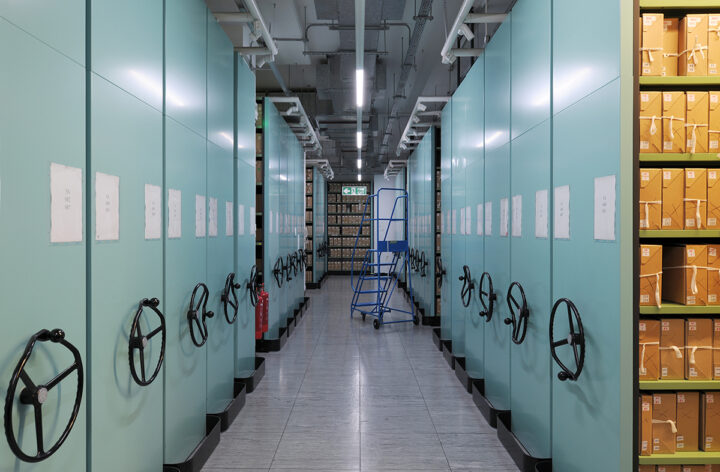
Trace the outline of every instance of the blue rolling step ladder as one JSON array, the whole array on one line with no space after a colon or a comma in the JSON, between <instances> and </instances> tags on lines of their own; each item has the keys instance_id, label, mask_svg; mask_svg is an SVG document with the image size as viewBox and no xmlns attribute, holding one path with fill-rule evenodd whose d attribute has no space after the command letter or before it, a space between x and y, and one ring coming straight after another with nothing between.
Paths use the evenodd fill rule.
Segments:
<instances>
[{"instance_id":1,"label":"blue rolling step ladder","mask_svg":"<svg viewBox=\"0 0 720 472\"><path fill-rule=\"evenodd\" d=\"M351 319L357 310L365 321L367 315L374 316L373 325L377 330L384 324L411 322L419 325L419 318L415 311L411 275L409 269L409 246L406 236L408 206L408 193L402 188L381 188L374 194L368 196L365 200L362 219L354 245L351 262L351 284L354 292L351 304ZM356 278L355 271L355 263L359 240L365 222L372 222L376 235L376 248L367 250L362 260L362 266ZM405 273L410 299L410 310L389 306L399 278ZM372 216L373 202L379 202L383 193L395 194L395 199L390 216L386 218L380 217L379 206L376 217ZM404 313L411 316L407 319L384 320L385 314L392 312ZM405 239L388 240L388 234L400 234ZM396 211L403 208L402 216L396 216ZM390 257L382 257L390 253Z\"/></svg>"}]
</instances>

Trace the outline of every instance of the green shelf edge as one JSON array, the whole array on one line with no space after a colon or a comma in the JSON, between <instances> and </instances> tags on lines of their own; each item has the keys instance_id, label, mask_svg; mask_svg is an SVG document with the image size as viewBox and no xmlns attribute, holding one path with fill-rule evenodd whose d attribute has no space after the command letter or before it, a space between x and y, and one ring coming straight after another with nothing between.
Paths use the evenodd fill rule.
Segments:
<instances>
[{"instance_id":1,"label":"green shelf edge","mask_svg":"<svg viewBox=\"0 0 720 472\"><path fill-rule=\"evenodd\" d=\"M656 454L649 456L639 456L639 465L650 465L654 464L665 465L695 465L720 464L720 452L711 452L697 451L695 452L683 452L672 454Z\"/></svg>"},{"instance_id":2,"label":"green shelf edge","mask_svg":"<svg viewBox=\"0 0 720 472\"><path fill-rule=\"evenodd\" d=\"M639 230L639 237L642 238L720 238L720 230Z\"/></svg>"},{"instance_id":3,"label":"green shelf edge","mask_svg":"<svg viewBox=\"0 0 720 472\"><path fill-rule=\"evenodd\" d=\"M694 154L684 153L639 153L639 162L715 162L720 163L720 154L716 153L698 153Z\"/></svg>"},{"instance_id":4,"label":"green shelf edge","mask_svg":"<svg viewBox=\"0 0 720 472\"><path fill-rule=\"evenodd\" d=\"M639 86L679 86L683 85L700 86L715 86L720 85L720 75L716 76L643 76L639 77Z\"/></svg>"},{"instance_id":5,"label":"green shelf edge","mask_svg":"<svg viewBox=\"0 0 720 472\"><path fill-rule=\"evenodd\" d=\"M668 9L687 9L685 10L704 8L720 8L720 1L716 0L688 0L684 3L683 0L640 0L639 5L641 9L655 8Z\"/></svg>"},{"instance_id":6,"label":"green shelf edge","mask_svg":"<svg viewBox=\"0 0 720 472\"><path fill-rule=\"evenodd\" d=\"M641 380L639 383L640 390L658 391L675 390L688 390L692 391L697 390L720 390L720 380L700 381L676 380L668 380L646 381Z\"/></svg>"},{"instance_id":7,"label":"green shelf edge","mask_svg":"<svg viewBox=\"0 0 720 472\"><path fill-rule=\"evenodd\" d=\"M664 302L660 308L653 306L642 306L638 309L641 315L679 315L688 316L692 315L715 314L720 315L720 305L706 306L690 306L674 303Z\"/></svg>"}]
</instances>

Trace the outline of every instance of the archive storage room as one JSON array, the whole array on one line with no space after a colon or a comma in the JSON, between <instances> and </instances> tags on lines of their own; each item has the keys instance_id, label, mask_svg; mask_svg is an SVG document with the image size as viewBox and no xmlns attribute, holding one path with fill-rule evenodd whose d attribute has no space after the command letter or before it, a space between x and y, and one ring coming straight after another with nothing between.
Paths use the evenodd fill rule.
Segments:
<instances>
[{"instance_id":1,"label":"archive storage room","mask_svg":"<svg viewBox=\"0 0 720 472\"><path fill-rule=\"evenodd\" d=\"M511 472L720 472L720 0L124 0L0 0L0 400L2 404L0 472Z\"/></svg>"}]
</instances>

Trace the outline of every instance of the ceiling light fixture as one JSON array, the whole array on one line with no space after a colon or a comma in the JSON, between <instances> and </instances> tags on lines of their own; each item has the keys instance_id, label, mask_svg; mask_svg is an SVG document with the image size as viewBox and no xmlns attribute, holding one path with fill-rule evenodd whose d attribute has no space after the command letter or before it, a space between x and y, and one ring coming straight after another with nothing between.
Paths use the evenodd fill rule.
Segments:
<instances>
[{"instance_id":1,"label":"ceiling light fixture","mask_svg":"<svg viewBox=\"0 0 720 472\"><path fill-rule=\"evenodd\" d=\"M357 178L357 179L359 183L362 179L362 176L359 172Z\"/></svg>"},{"instance_id":2,"label":"ceiling light fixture","mask_svg":"<svg viewBox=\"0 0 720 472\"><path fill-rule=\"evenodd\" d=\"M359 158L357 160L357 169L361 169L362 167L362 160L363 159Z\"/></svg>"},{"instance_id":3,"label":"ceiling light fixture","mask_svg":"<svg viewBox=\"0 0 720 472\"><path fill-rule=\"evenodd\" d=\"M358 108L362 108L364 101L364 69L356 69L356 104Z\"/></svg>"},{"instance_id":4,"label":"ceiling light fixture","mask_svg":"<svg viewBox=\"0 0 720 472\"><path fill-rule=\"evenodd\" d=\"M357 131L356 136L356 145L357 149L361 149L362 147L362 139L363 139L361 131Z\"/></svg>"}]
</instances>

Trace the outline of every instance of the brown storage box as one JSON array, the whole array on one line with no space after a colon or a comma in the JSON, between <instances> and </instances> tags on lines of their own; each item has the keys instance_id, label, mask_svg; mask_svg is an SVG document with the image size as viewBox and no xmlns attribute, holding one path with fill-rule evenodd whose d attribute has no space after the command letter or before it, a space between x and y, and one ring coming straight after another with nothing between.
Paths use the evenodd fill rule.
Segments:
<instances>
[{"instance_id":1,"label":"brown storage box","mask_svg":"<svg viewBox=\"0 0 720 472\"><path fill-rule=\"evenodd\" d=\"M720 245L707 245L708 255L708 263L707 265L708 269L707 273L708 281L707 288L708 286L707 305L720 305Z\"/></svg>"},{"instance_id":2,"label":"brown storage box","mask_svg":"<svg viewBox=\"0 0 720 472\"><path fill-rule=\"evenodd\" d=\"M640 250L640 277L639 284L640 306L660 306L662 297L662 290L663 276L662 272L663 258L663 247L659 245L641 245Z\"/></svg>"},{"instance_id":3,"label":"brown storage box","mask_svg":"<svg viewBox=\"0 0 720 472\"><path fill-rule=\"evenodd\" d=\"M686 96L687 107L686 114L686 132L687 144L686 148L689 153L708 153L708 131L709 109L709 97L708 92L687 91Z\"/></svg>"},{"instance_id":4,"label":"brown storage box","mask_svg":"<svg viewBox=\"0 0 720 472\"><path fill-rule=\"evenodd\" d=\"M661 92L656 91L640 92L640 110L639 114L640 118L639 128L640 141L640 153L658 153L662 152L663 146L663 137L662 133L663 129L663 96Z\"/></svg>"},{"instance_id":5,"label":"brown storage box","mask_svg":"<svg viewBox=\"0 0 720 472\"><path fill-rule=\"evenodd\" d=\"M714 323L713 350L713 360L714 380L720 380L720 319L716 319L712 322Z\"/></svg>"},{"instance_id":6,"label":"brown storage box","mask_svg":"<svg viewBox=\"0 0 720 472\"><path fill-rule=\"evenodd\" d=\"M653 425L652 420L652 396L648 394L641 394L639 399L640 405L639 410L640 418L638 422L639 426L639 450L641 456L647 456L652 454L652 429Z\"/></svg>"},{"instance_id":7,"label":"brown storage box","mask_svg":"<svg viewBox=\"0 0 720 472\"><path fill-rule=\"evenodd\" d=\"M685 173L683 169L677 169L663 168L662 219L662 229L684 229L684 195L685 187L684 183Z\"/></svg>"},{"instance_id":8,"label":"brown storage box","mask_svg":"<svg viewBox=\"0 0 720 472\"><path fill-rule=\"evenodd\" d=\"M678 452L690 452L699 450L699 432L700 392L677 392L677 425L676 448Z\"/></svg>"},{"instance_id":9,"label":"brown storage box","mask_svg":"<svg viewBox=\"0 0 720 472\"><path fill-rule=\"evenodd\" d=\"M676 393L654 393L652 396L653 400L652 411L652 428L653 454L674 454L676 451L676 438L677 430L676 423L677 419L676 414Z\"/></svg>"},{"instance_id":10,"label":"brown storage box","mask_svg":"<svg viewBox=\"0 0 720 472\"><path fill-rule=\"evenodd\" d=\"M663 130L662 134L663 138L663 152L672 153L682 153L686 152L686 130L685 126L686 114L686 97L685 92L663 92Z\"/></svg>"},{"instance_id":11,"label":"brown storage box","mask_svg":"<svg viewBox=\"0 0 720 472\"><path fill-rule=\"evenodd\" d=\"M642 18L641 75L648 76L661 76L663 68L663 43L664 17L662 13L643 13Z\"/></svg>"},{"instance_id":12,"label":"brown storage box","mask_svg":"<svg viewBox=\"0 0 720 472\"><path fill-rule=\"evenodd\" d=\"M688 14L679 22L679 36L678 47L679 51L678 74L682 76L704 76L708 75L708 60L707 56L708 38L708 14Z\"/></svg>"},{"instance_id":13,"label":"brown storage box","mask_svg":"<svg viewBox=\"0 0 720 472\"><path fill-rule=\"evenodd\" d=\"M720 171L713 169L707 169L707 212L706 229L720 229Z\"/></svg>"},{"instance_id":14,"label":"brown storage box","mask_svg":"<svg viewBox=\"0 0 720 472\"><path fill-rule=\"evenodd\" d=\"M660 322L657 320L642 320L638 322L639 336L639 380L658 380L660 376L660 359L659 354L660 332Z\"/></svg>"},{"instance_id":15,"label":"brown storage box","mask_svg":"<svg viewBox=\"0 0 720 472\"><path fill-rule=\"evenodd\" d=\"M645 229L656 230L661 228L662 208L662 169L640 169L639 210L640 210L639 221L639 225L640 229Z\"/></svg>"},{"instance_id":16,"label":"brown storage box","mask_svg":"<svg viewBox=\"0 0 720 472\"><path fill-rule=\"evenodd\" d=\"M682 472L712 472L715 470L720 470L720 469L714 468L710 463L706 465L686 465L682 466ZM715 467L720 467L719 465Z\"/></svg>"},{"instance_id":17,"label":"brown storage box","mask_svg":"<svg viewBox=\"0 0 720 472\"><path fill-rule=\"evenodd\" d=\"M684 346L685 340L685 320L678 318L661 319L660 346L660 378L666 380L685 380Z\"/></svg>"},{"instance_id":18,"label":"brown storage box","mask_svg":"<svg viewBox=\"0 0 720 472\"><path fill-rule=\"evenodd\" d=\"M708 452L715 451L720 451L720 393L716 392L706 392L701 395L701 411L700 415L701 427L701 449Z\"/></svg>"},{"instance_id":19,"label":"brown storage box","mask_svg":"<svg viewBox=\"0 0 720 472\"><path fill-rule=\"evenodd\" d=\"M685 345L686 351L685 355L686 359L686 378L689 380L711 380L713 377L713 320L709 319L700 319L694 318L686 320L686 327L685 334L686 338Z\"/></svg>"},{"instance_id":20,"label":"brown storage box","mask_svg":"<svg viewBox=\"0 0 720 472\"><path fill-rule=\"evenodd\" d=\"M689 168L685 168L685 207L684 211L685 215L685 229L706 229L707 209L707 169Z\"/></svg>"},{"instance_id":21,"label":"brown storage box","mask_svg":"<svg viewBox=\"0 0 720 472\"><path fill-rule=\"evenodd\" d=\"M660 472L682 472L681 470L681 466L679 465L659 465L657 470ZM659 469L662 468L662 470Z\"/></svg>"},{"instance_id":22,"label":"brown storage box","mask_svg":"<svg viewBox=\"0 0 720 472\"><path fill-rule=\"evenodd\" d=\"M256 146L255 150L257 156L263 156L264 147L263 144L264 142L262 133L256 133L256 142L255 146Z\"/></svg>"},{"instance_id":23,"label":"brown storage box","mask_svg":"<svg viewBox=\"0 0 720 472\"><path fill-rule=\"evenodd\" d=\"M664 18L663 23L663 61L662 76L677 76L678 72L678 53L679 31L679 18Z\"/></svg>"},{"instance_id":24,"label":"brown storage box","mask_svg":"<svg viewBox=\"0 0 720 472\"><path fill-rule=\"evenodd\" d=\"M664 246L663 251L663 298L678 304L702 306L706 305L707 295L707 245L678 245L676 246Z\"/></svg>"},{"instance_id":25,"label":"brown storage box","mask_svg":"<svg viewBox=\"0 0 720 472\"><path fill-rule=\"evenodd\" d=\"M720 15L714 14L708 14L708 49L707 53L708 61L708 75L716 75L720 74Z\"/></svg>"}]
</instances>

